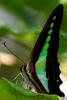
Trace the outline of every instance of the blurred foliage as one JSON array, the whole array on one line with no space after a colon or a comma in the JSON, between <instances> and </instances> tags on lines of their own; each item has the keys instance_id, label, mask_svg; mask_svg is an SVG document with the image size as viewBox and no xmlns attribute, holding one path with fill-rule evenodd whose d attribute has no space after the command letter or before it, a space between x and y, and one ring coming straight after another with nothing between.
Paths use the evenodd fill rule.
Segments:
<instances>
[{"instance_id":1,"label":"blurred foliage","mask_svg":"<svg viewBox=\"0 0 67 100\"><path fill-rule=\"evenodd\" d=\"M66 18L67 14L67 2L64 2L67 0L54 0L50 1L48 0L47 1L45 0L40 1L42 0L36 0L38 1L32 0L33 1L29 0L10 0L12 1L4 0L0 0L0 5L2 6L7 10L12 13L13 13L13 15L17 16L21 21L22 23L24 20L25 28L26 26L25 30L33 29L36 28L34 29L39 30L38 26L39 26L41 25L37 25L42 22L41 20L45 19L43 16L43 19L39 20L43 13L46 17L46 19L48 15L49 17L49 15L54 8L61 3L65 4L64 5L64 15L63 22L62 26L63 24L62 30L65 32L67 32L67 28L64 26L67 26L67 16ZM38 22L40 23L37 23Z\"/></svg>"}]
</instances>

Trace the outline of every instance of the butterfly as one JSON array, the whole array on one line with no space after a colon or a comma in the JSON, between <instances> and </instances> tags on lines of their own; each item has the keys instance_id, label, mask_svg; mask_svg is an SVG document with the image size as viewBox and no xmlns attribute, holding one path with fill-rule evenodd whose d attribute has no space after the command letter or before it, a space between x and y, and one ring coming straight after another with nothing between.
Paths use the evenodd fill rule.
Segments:
<instances>
[{"instance_id":1,"label":"butterfly","mask_svg":"<svg viewBox=\"0 0 67 100\"><path fill-rule=\"evenodd\" d=\"M24 66L21 67L21 72L25 80L29 86L30 87L34 87L37 92L41 93L56 94L60 96L64 96L64 93L60 91L59 87L62 82L59 75L60 75L61 71L60 73L59 67L60 63L59 65L57 54L59 46L59 32L60 28L63 15L63 5L61 4L57 7L56 7L49 17L46 23L37 40L33 49L29 60L27 66L25 63Z\"/></svg>"}]
</instances>

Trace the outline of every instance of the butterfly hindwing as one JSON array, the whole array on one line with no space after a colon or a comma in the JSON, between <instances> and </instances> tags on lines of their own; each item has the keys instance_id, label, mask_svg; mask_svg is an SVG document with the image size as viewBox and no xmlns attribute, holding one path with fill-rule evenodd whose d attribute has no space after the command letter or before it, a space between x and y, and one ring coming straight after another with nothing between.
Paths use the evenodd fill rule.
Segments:
<instances>
[{"instance_id":1,"label":"butterfly hindwing","mask_svg":"<svg viewBox=\"0 0 67 100\"><path fill-rule=\"evenodd\" d=\"M59 65L57 55L59 43L59 31L60 27L63 14L63 6L62 4L58 6L52 13L49 17L41 33L40 34L38 39L32 51L31 57L26 69L27 69L28 73L28 75L32 81L36 84L36 88L40 89L39 90L39 92L46 93L50 93L55 94L53 93L58 94L56 93L57 91L54 92L54 88L56 90L58 87L59 89L59 84L60 84L59 82L61 81L59 77L60 72L59 69ZM55 83L54 87L52 88L53 87L51 86ZM52 81L52 85L51 84ZM57 82L57 86L56 84ZM49 85L46 85L47 84Z\"/></svg>"}]
</instances>

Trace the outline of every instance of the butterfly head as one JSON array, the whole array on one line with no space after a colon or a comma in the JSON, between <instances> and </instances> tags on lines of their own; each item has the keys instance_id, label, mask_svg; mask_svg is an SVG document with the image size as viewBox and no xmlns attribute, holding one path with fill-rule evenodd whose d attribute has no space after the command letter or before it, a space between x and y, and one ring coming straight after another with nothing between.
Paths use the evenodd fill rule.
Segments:
<instances>
[{"instance_id":1,"label":"butterfly head","mask_svg":"<svg viewBox=\"0 0 67 100\"><path fill-rule=\"evenodd\" d=\"M24 65L21 66L20 69L21 72L24 72L24 70L26 67L25 63Z\"/></svg>"}]
</instances>

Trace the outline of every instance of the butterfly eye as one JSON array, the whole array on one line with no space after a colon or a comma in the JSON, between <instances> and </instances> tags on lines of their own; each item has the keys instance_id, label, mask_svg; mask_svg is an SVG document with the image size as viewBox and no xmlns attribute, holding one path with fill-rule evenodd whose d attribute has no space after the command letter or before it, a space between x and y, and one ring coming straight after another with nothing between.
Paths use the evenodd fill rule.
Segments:
<instances>
[{"instance_id":1,"label":"butterfly eye","mask_svg":"<svg viewBox=\"0 0 67 100\"><path fill-rule=\"evenodd\" d=\"M20 68L20 71L23 72L24 72L24 70L26 66L24 65L23 64Z\"/></svg>"},{"instance_id":2,"label":"butterfly eye","mask_svg":"<svg viewBox=\"0 0 67 100\"><path fill-rule=\"evenodd\" d=\"M51 28L48 32L48 35L52 34L52 30Z\"/></svg>"},{"instance_id":3,"label":"butterfly eye","mask_svg":"<svg viewBox=\"0 0 67 100\"><path fill-rule=\"evenodd\" d=\"M25 71L24 70L24 67L21 67L21 72Z\"/></svg>"}]
</instances>

